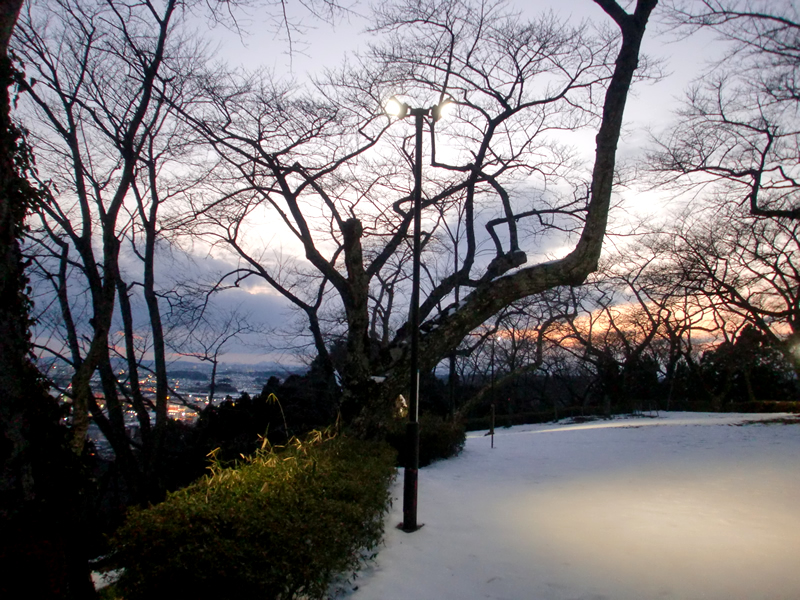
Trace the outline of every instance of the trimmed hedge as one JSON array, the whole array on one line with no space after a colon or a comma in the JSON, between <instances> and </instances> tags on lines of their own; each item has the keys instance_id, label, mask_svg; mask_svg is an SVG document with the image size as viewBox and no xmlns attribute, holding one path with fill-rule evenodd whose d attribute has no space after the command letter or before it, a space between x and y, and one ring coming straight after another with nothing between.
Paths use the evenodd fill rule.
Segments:
<instances>
[{"instance_id":1,"label":"trimmed hedge","mask_svg":"<svg viewBox=\"0 0 800 600\"><path fill-rule=\"evenodd\" d=\"M318 434L307 442L294 441L282 449L265 448L232 469L212 465L211 474L188 487L171 494L166 501L146 509L133 509L113 541L116 567L124 570L115 587L126 600L160 597L190 597L224 599L257 598L281 600L323 597L335 576L355 571L360 565L364 551L373 552L383 535L383 516L390 504L389 486L394 477L395 453L386 445Z\"/></svg>"}]
</instances>

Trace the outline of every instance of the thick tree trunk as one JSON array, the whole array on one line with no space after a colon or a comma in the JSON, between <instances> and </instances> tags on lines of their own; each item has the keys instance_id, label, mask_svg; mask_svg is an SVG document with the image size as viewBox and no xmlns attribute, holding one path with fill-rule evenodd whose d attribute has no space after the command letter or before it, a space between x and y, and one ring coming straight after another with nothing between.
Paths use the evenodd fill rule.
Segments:
<instances>
[{"instance_id":1,"label":"thick tree trunk","mask_svg":"<svg viewBox=\"0 0 800 600\"><path fill-rule=\"evenodd\" d=\"M2 464L0 474L0 496L3 500L0 514L4 514L18 503L32 500L34 495L34 478L31 465L24 457L29 443L26 419L27 393L34 391L27 389L36 379L28 357L31 349L29 338L29 301L26 295L27 280L24 274L19 239L22 233L27 206L31 199L25 197L23 186L14 162L17 152L18 134L11 124L8 87L12 84L12 67L6 55L9 39L22 4L22 0L0 2L0 109L0 333L0 436Z\"/></svg>"},{"instance_id":2,"label":"thick tree trunk","mask_svg":"<svg viewBox=\"0 0 800 600\"><path fill-rule=\"evenodd\" d=\"M26 200L20 193L17 173L14 164L16 137L10 127L7 89L10 82L10 63L3 55L0 59L0 254L0 351L0 426L2 430L2 475L0 491L4 494L7 490L24 501L33 497L33 475L24 457L28 443L26 418L28 395L35 395L38 384L34 368L30 363L29 319L28 315L29 301L25 292L27 281L23 269L19 241L26 210Z\"/></svg>"},{"instance_id":3,"label":"thick tree trunk","mask_svg":"<svg viewBox=\"0 0 800 600\"><path fill-rule=\"evenodd\" d=\"M347 348L345 363L342 375L344 386L344 393L341 410L346 421L350 421L366 403L368 412L374 412L374 386L372 379L371 343L369 337L369 279L364 268L361 240L363 229L359 219L351 218L342 227L344 242L343 247L347 272L347 294L343 294L348 323Z\"/></svg>"},{"instance_id":4,"label":"thick tree trunk","mask_svg":"<svg viewBox=\"0 0 800 600\"><path fill-rule=\"evenodd\" d=\"M64 429L58 425L58 411L31 359L29 300L20 247L26 214L36 195L24 176L25 150L18 130L11 122L8 89L13 79L13 70L7 55L8 44L23 0L0 1L0 333L0 487L0 596L8 598L32 595L38 598L89 598L94 596L80 535L78 483L79 477L75 459L67 449Z\"/></svg>"},{"instance_id":5,"label":"thick tree trunk","mask_svg":"<svg viewBox=\"0 0 800 600\"><path fill-rule=\"evenodd\" d=\"M157 215L159 203L157 183L151 169L150 187L152 195L150 213L145 219L143 206L141 212L146 230L145 234L146 238L144 261L144 296L148 311L150 327L152 335L156 383L155 427L152 433L152 441L145 446L144 464L147 474L152 483L151 487L152 493L151 501L162 501L166 488L166 482L162 479L163 467L162 460L164 455L168 417L169 390L166 357L166 347L155 282L155 250L157 233L156 229Z\"/></svg>"}]
</instances>

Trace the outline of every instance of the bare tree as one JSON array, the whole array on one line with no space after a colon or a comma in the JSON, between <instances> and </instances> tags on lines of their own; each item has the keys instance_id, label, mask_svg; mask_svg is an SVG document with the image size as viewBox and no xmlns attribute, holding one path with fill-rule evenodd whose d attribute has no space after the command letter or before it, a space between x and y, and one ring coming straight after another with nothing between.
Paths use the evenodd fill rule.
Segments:
<instances>
[{"instance_id":1,"label":"bare tree","mask_svg":"<svg viewBox=\"0 0 800 600\"><path fill-rule=\"evenodd\" d=\"M30 65L29 79L25 81L22 113L30 125L38 154L41 175L51 181L49 197L37 207L36 219L31 219L31 255L41 276L50 284L63 336L63 349L49 345L43 349L63 358L74 372L70 388L73 446L77 454L83 449L90 414L112 446L134 498L158 497L164 485L157 476L167 420L168 387L159 285L156 272L158 246L164 247L169 220L164 208L174 204L198 182L191 166L192 138L174 116L173 106L189 102L184 85L202 60L202 47L182 35L178 23L183 6L175 0L164 3L102 1L78 3L56 1L43 6L30 6L22 15L13 47L20 58ZM139 384L139 365L146 351L152 353L156 383L155 399L144 394ZM142 437L141 447L126 432L125 413L129 405L135 410ZM144 323L137 323L132 301L140 292L146 308ZM104 407L93 392L90 381L96 371L100 375ZM113 359L118 354L124 358L127 378L120 377ZM151 342L146 349L139 342L144 338Z\"/></svg>"},{"instance_id":2,"label":"bare tree","mask_svg":"<svg viewBox=\"0 0 800 600\"><path fill-rule=\"evenodd\" d=\"M562 330L561 347L590 365L595 378L596 395L603 400L607 414L613 405L636 411L653 407L658 380L675 368L671 362L677 359L680 350L672 345L680 345L686 332L685 316L676 305L675 286L663 284L659 275L659 251L645 245L631 243L618 253L605 257L600 269L584 287L571 291L575 315Z\"/></svg>"},{"instance_id":3,"label":"bare tree","mask_svg":"<svg viewBox=\"0 0 800 600\"><path fill-rule=\"evenodd\" d=\"M742 319L729 318L723 325L722 319L734 316L717 310L706 296L690 291L676 273L667 244L669 237L656 234L645 234L627 240L624 246L603 258L599 269L580 288L561 288L536 298L520 306L522 313L530 318L533 326L521 328L524 334L537 336L538 350L534 356L525 360L519 372L532 369L542 376L558 379L560 384L575 387L577 398L602 402L607 413L613 407L634 410L651 407L666 394L666 401L669 406L678 365L682 362L689 365L699 377L698 359L701 351L735 333L729 326L734 322L741 328ZM504 345L514 348L513 336L500 335L498 358L506 354ZM502 360L496 360L504 377L514 376Z\"/></svg>"},{"instance_id":4,"label":"bare tree","mask_svg":"<svg viewBox=\"0 0 800 600\"><path fill-rule=\"evenodd\" d=\"M570 288L555 288L540 295L515 302L501 312L487 324L471 333L454 353L463 379L478 384L479 388L471 399L457 409L464 416L482 403L496 400L494 390L516 385L530 374L541 375L546 372L545 365L553 361L553 354L564 337L564 324L577 316Z\"/></svg>"},{"instance_id":5,"label":"bare tree","mask_svg":"<svg viewBox=\"0 0 800 600\"><path fill-rule=\"evenodd\" d=\"M392 256L407 250L412 214L406 207L410 197L409 167L395 165L398 153L410 161L408 130L381 114L380 107L388 95L401 89L408 97L435 104L449 96L459 112L451 124L437 124L438 154L431 125L429 150L434 171L426 174L423 262L430 266L441 252L433 242L437 228L457 214L464 216L464 235L446 255L460 257L446 272L431 270L420 312L424 325L420 348L421 369L430 370L472 331L511 303L559 285L580 284L597 265L609 211L616 152L626 99L639 64L639 47L656 0L640 0L631 14L611 0L596 1L619 28L616 36L606 28L570 28L549 15L528 24L496 3L473 5L454 0L446 3L412 2L384 6L378 11L375 31L384 38L355 67L332 73L313 93L297 91L268 80L208 80L206 112L187 116L224 159L230 192L217 202L197 207L197 225L239 254L243 268L236 276L260 276L307 314L316 349L323 358L328 354L319 325L319 298L333 294L345 314L347 355L342 374L346 401L358 405L372 394L372 376L385 375L386 398L407 386L408 326L397 326L390 341L375 347L369 334L376 295L370 296L371 283L393 269ZM307 273L313 273L314 290L277 276L247 236L252 217L267 210L302 249ZM597 126L595 166L582 177L556 132ZM532 243L553 228L573 232L574 249L562 258L526 266ZM587 191L586 195L558 194L559 187ZM445 138L453 151L441 151ZM456 288L464 295L454 303Z\"/></svg>"},{"instance_id":6,"label":"bare tree","mask_svg":"<svg viewBox=\"0 0 800 600\"><path fill-rule=\"evenodd\" d=\"M253 316L236 309L225 311L211 307L204 303L201 310L184 312L181 316L181 325L171 329L169 344L176 354L211 364L212 369L210 377L207 407L213 406L216 387L218 366L221 358L228 350L230 343L247 335L264 332ZM186 320L187 314L192 316L191 323Z\"/></svg>"},{"instance_id":7,"label":"bare tree","mask_svg":"<svg viewBox=\"0 0 800 600\"><path fill-rule=\"evenodd\" d=\"M800 254L798 221L793 219L753 217L741 209L716 203L709 205L703 213L683 217L665 238L669 244L669 259L673 268L672 278L683 285L687 295L703 295L719 319L727 321L730 340L744 326L749 324L766 337L783 355L796 372L800 372L797 350L800 339Z\"/></svg>"},{"instance_id":8,"label":"bare tree","mask_svg":"<svg viewBox=\"0 0 800 600\"><path fill-rule=\"evenodd\" d=\"M660 180L680 187L709 188L735 203L747 204L752 215L800 219L798 155L798 130L796 119L798 104L798 69L800 65L800 20L795 3L789 0L710 0L694 1L674 0L668 4L666 13L673 24L682 30L711 29L727 44L728 51L689 91L683 107L677 112L675 125L657 139L657 148L648 158L648 167L660 175Z\"/></svg>"}]
</instances>

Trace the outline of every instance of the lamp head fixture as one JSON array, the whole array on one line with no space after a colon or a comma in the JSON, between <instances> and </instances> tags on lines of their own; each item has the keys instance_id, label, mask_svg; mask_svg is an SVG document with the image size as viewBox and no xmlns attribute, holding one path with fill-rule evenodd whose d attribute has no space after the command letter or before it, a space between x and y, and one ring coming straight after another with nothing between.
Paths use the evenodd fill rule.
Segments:
<instances>
[{"instance_id":1,"label":"lamp head fixture","mask_svg":"<svg viewBox=\"0 0 800 600\"><path fill-rule=\"evenodd\" d=\"M409 106L405 103L400 101L396 96L392 96L384 105L384 111L388 116L400 119L405 118L409 111Z\"/></svg>"},{"instance_id":2,"label":"lamp head fixture","mask_svg":"<svg viewBox=\"0 0 800 600\"><path fill-rule=\"evenodd\" d=\"M431 117L434 122L438 121L444 116L448 115L453 109L456 103L449 97L445 97L439 104L434 106L430 108L431 113Z\"/></svg>"},{"instance_id":3,"label":"lamp head fixture","mask_svg":"<svg viewBox=\"0 0 800 600\"><path fill-rule=\"evenodd\" d=\"M384 105L384 111L388 116L398 119L402 119L410 114L429 117L435 122L450 113L455 105L455 101L448 96L443 99L440 103L429 108L412 108L407 104L398 99L396 96L392 96Z\"/></svg>"}]
</instances>

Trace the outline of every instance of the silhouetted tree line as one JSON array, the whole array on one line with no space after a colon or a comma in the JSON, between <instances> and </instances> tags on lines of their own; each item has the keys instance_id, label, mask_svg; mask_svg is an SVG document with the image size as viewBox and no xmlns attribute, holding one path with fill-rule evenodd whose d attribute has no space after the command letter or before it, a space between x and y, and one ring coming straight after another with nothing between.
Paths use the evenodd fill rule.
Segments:
<instances>
[{"instance_id":1,"label":"silhouetted tree line","mask_svg":"<svg viewBox=\"0 0 800 600\"><path fill-rule=\"evenodd\" d=\"M457 396L462 417L477 428L484 427L494 402L499 424L542 421L572 416L604 415L664 410L760 412L796 411L800 408L800 384L792 366L769 338L751 326L745 326L733 340L724 341L699 353L698 358L680 357L668 374L655 357L646 355L618 361L608 356L591 363L576 361L550 370L547 365L534 371L504 373L502 364L495 365L497 381L493 384L489 372L473 373L457 386Z\"/></svg>"}]
</instances>

